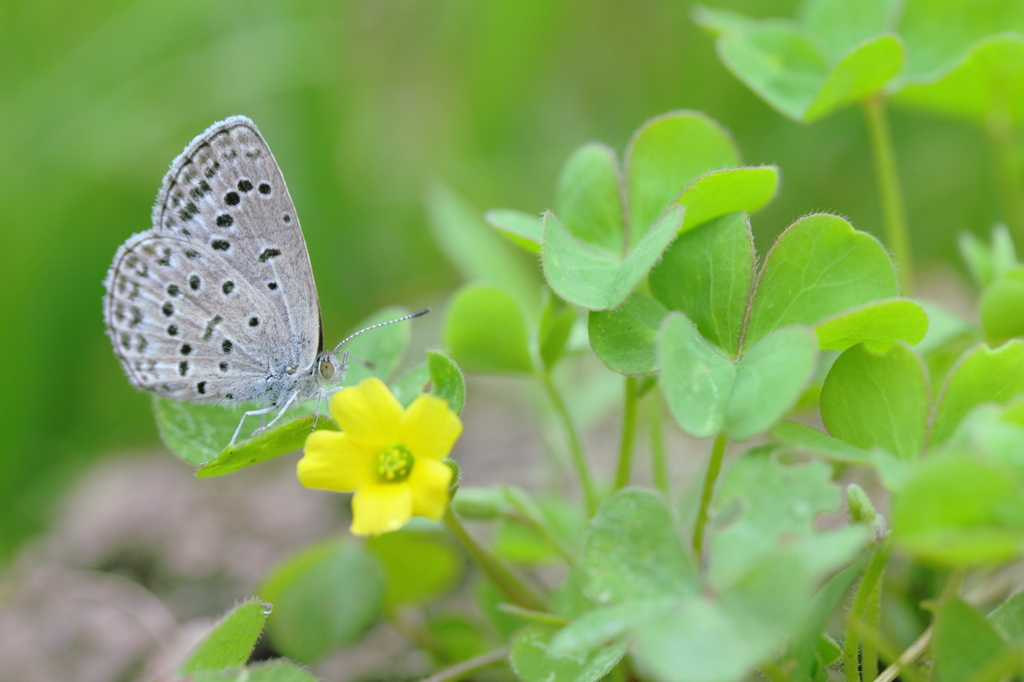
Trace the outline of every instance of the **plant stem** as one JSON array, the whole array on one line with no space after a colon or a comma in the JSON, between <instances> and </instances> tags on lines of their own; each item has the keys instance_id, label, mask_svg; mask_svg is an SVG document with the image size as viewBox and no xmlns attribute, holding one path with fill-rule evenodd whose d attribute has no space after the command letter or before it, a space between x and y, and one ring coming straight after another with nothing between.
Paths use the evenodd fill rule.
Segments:
<instances>
[{"instance_id":1,"label":"plant stem","mask_svg":"<svg viewBox=\"0 0 1024 682\"><path fill-rule=\"evenodd\" d=\"M1019 248L1024 247L1024 194L1013 148L1013 132L1012 121L1005 110L1001 109L990 113L986 121L986 128L992 147L997 184L1004 211L1005 220Z\"/></svg>"},{"instance_id":2,"label":"plant stem","mask_svg":"<svg viewBox=\"0 0 1024 682\"><path fill-rule=\"evenodd\" d=\"M876 548L857 590L847 618L845 637L843 645L843 663L846 682L857 682L861 681L858 653L862 630L865 626L866 613L869 609L869 603L875 594L876 586L881 586L881 578L893 548L890 541L882 541ZM877 648L873 643L870 648L877 660ZM870 637L877 637L877 621ZM874 676L865 675L864 680L874 679ZM869 648L865 645L865 660ZM877 662L872 665L877 671Z\"/></svg>"},{"instance_id":3,"label":"plant stem","mask_svg":"<svg viewBox=\"0 0 1024 682\"><path fill-rule=\"evenodd\" d=\"M520 579L505 562L475 540L469 533L451 507L449 506L444 517L445 524L456 537L470 556L495 584L500 589L516 604L526 609L537 611L548 611L547 601Z\"/></svg>"},{"instance_id":4,"label":"plant stem","mask_svg":"<svg viewBox=\"0 0 1024 682\"><path fill-rule=\"evenodd\" d=\"M511 604L499 603L497 609L504 612L532 622L554 625L561 627L568 625L571 621L559 616L550 613L531 610L516 606Z\"/></svg>"},{"instance_id":5,"label":"plant stem","mask_svg":"<svg viewBox=\"0 0 1024 682\"><path fill-rule=\"evenodd\" d=\"M503 647L467 660L421 680L421 682L448 682L462 678L468 674L503 660L508 654L508 647Z\"/></svg>"},{"instance_id":6,"label":"plant stem","mask_svg":"<svg viewBox=\"0 0 1024 682\"><path fill-rule=\"evenodd\" d=\"M548 395L568 434L573 462L586 502L589 517L593 515L598 505L596 492L592 480L588 463L579 437L567 408L552 380L549 373L545 372L540 375L540 379Z\"/></svg>"},{"instance_id":7,"label":"plant stem","mask_svg":"<svg viewBox=\"0 0 1024 682\"><path fill-rule=\"evenodd\" d=\"M652 408L650 416L650 442L652 461L653 478L655 485L663 494L667 501L670 497L669 480L666 461L666 456L662 423L662 407L660 395L656 390L651 400Z\"/></svg>"},{"instance_id":8,"label":"plant stem","mask_svg":"<svg viewBox=\"0 0 1024 682\"><path fill-rule=\"evenodd\" d=\"M886 232L886 242L895 259L901 286L901 294L908 297L913 291L913 265L906 216L891 133L886 113L883 94L876 94L863 101L863 107L871 143Z\"/></svg>"},{"instance_id":9,"label":"plant stem","mask_svg":"<svg viewBox=\"0 0 1024 682\"><path fill-rule=\"evenodd\" d=\"M880 623L880 603L883 580L879 579L875 583L868 597L864 612L861 652L861 675L863 680L874 680L878 674L878 647Z\"/></svg>"},{"instance_id":10,"label":"plant stem","mask_svg":"<svg viewBox=\"0 0 1024 682\"><path fill-rule=\"evenodd\" d=\"M626 375L624 385L624 404L623 421L619 452L619 457L615 481L614 490L620 489L629 484L631 476L637 421L638 404L637 383L636 377Z\"/></svg>"},{"instance_id":11,"label":"plant stem","mask_svg":"<svg viewBox=\"0 0 1024 682\"><path fill-rule=\"evenodd\" d=\"M703 486L702 494L694 531L693 540L694 554L699 565L702 554L704 533L709 509L717 479L720 472L727 439L724 432L718 434L715 439L713 445Z\"/></svg>"}]
</instances>

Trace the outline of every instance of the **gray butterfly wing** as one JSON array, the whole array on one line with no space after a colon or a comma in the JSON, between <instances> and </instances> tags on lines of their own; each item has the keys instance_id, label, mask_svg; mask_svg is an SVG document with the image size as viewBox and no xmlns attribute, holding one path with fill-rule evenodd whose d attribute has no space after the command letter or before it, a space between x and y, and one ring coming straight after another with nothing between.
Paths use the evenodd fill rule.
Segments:
<instances>
[{"instance_id":1,"label":"gray butterfly wing","mask_svg":"<svg viewBox=\"0 0 1024 682\"><path fill-rule=\"evenodd\" d=\"M254 124L245 117L232 117L216 124L192 141L170 167L153 210L154 228L132 237L118 250L106 283L105 318L116 352L132 383L170 399L208 402L256 399L275 403L294 383L295 376L312 367L322 343L318 298L301 229L280 170Z\"/></svg>"}]
</instances>

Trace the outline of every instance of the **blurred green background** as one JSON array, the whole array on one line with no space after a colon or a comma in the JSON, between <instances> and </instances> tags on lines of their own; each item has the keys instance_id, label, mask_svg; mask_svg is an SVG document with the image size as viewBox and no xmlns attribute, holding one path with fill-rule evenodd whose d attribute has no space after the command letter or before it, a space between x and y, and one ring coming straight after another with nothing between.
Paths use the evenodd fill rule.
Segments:
<instances>
[{"instance_id":1,"label":"blurred green background","mask_svg":"<svg viewBox=\"0 0 1024 682\"><path fill-rule=\"evenodd\" d=\"M90 462L107 453L151 446L158 442L147 397L131 389L112 355L101 321L102 281L116 247L132 233L149 228L149 212L164 171L187 142L214 121L239 112L257 121L283 169L303 224L321 297L328 339L378 307L441 297L460 282L455 270L432 242L423 197L438 180L446 183L478 210L500 206L539 212L549 206L559 165L576 145L597 138L621 150L636 127L655 114L682 107L703 110L732 130L748 164L777 163L782 171L782 193L754 222L760 248L803 213L826 209L843 213L861 230L882 231L865 128L856 108L805 128L770 110L720 66L712 41L689 20L692 3L679 0L532 0L116 1L2 0L0 8L0 341L3 399L0 411L0 557L42 526L54 499ZM917 259L954 263L955 234L963 228L982 234L999 218L985 140L975 127L896 110L891 115ZM793 16L796 0L708 2L758 16Z\"/></svg>"}]
</instances>

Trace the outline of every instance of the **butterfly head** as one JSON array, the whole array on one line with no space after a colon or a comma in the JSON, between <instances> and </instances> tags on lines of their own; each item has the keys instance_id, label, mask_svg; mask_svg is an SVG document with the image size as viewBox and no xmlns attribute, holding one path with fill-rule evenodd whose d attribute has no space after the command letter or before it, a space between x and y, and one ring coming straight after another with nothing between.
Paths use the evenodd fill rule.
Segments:
<instances>
[{"instance_id":1,"label":"butterfly head","mask_svg":"<svg viewBox=\"0 0 1024 682\"><path fill-rule=\"evenodd\" d=\"M316 368L316 374L319 385L328 386L339 383L344 377L347 365L348 357L348 353L343 353L340 358L334 352L321 354L317 361Z\"/></svg>"}]
</instances>

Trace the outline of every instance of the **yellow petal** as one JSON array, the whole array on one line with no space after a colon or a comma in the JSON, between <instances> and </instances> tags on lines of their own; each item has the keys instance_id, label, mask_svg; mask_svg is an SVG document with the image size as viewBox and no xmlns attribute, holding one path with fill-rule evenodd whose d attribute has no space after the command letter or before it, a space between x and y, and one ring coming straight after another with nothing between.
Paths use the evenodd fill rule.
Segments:
<instances>
[{"instance_id":1,"label":"yellow petal","mask_svg":"<svg viewBox=\"0 0 1024 682\"><path fill-rule=\"evenodd\" d=\"M436 520L440 520L450 499L449 490L453 474L452 469L446 464L438 460L430 459L421 459L416 461L408 481L412 491L412 514L419 516L423 516Z\"/></svg>"},{"instance_id":2,"label":"yellow petal","mask_svg":"<svg viewBox=\"0 0 1024 682\"><path fill-rule=\"evenodd\" d=\"M297 475L300 483L306 487L331 490L339 492L350 492L376 480L373 469L375 454L356 443L345 434L321 429L308 435L304 448L304 455L297 464Z\"/></svg>"},{"instance_id":3,"label":"yellow petal","mask_svg":"<svg viewBox=\"0 0 1024 682\"><path fill-rule=\"evenodd\" d=\"M356 535L375 535L399 529L407 523L412 515L413 499L411 487L407 483L375 483L359 488L352 500L353 520L351 532Z\"/></svg>"},{"instance_id":4,"label":"yellow petal","mask_svg":"<svg viewBox=\"0 0 1024 682\"><path fill-rule=\"evenodd\" d=\"M436 460L442 459L448 455L462 431L462 424L458 416L447 407L447 402L440 398L430 395L421 395L415 399L402 416L399 432L399 441L418 459L424 458Z\"/></svg>"},{"instance_id":5,"label":"yellow petal","mask_svg":"<svg viewBox=\"0 0 1024 682\"><path fill-rule=\"evenodd\" d=\"M343 431L353 439L375 449L394 443L398 437L398 426L402 416L402 407L382 381L374 376L362 381L358 386L341 390L331 398L330 408L332 415Z\"/></svg>"}]
</instances>

